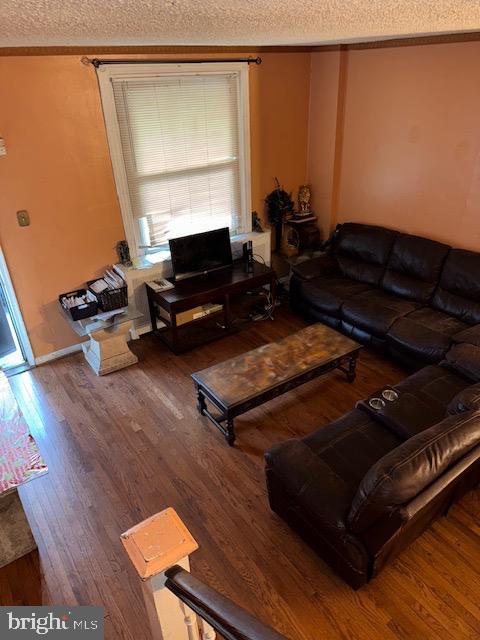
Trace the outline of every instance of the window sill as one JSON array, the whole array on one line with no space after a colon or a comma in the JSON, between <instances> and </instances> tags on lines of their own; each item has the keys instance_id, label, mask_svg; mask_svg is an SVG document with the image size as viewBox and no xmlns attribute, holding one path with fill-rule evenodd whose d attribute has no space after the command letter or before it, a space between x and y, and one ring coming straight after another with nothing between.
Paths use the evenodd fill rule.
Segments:
<instances>
[{"instance_id":1,"label":"window sill","mask_svg":"<svg viewBox=\"0 0 480 640\"><path fill-rule=\"evenodd\" d=\"M153 250L146 254L133 259L133 266L137 269L145 269L163 263L170 262L171 258L169 249L167 245L163 245L156 250ZM267 233L270 231L259 232L252 231L240 234L231 237L232 244L235 243L245 242L255 237L261 236L263 233Z\"/></svg>"}]
</instances>

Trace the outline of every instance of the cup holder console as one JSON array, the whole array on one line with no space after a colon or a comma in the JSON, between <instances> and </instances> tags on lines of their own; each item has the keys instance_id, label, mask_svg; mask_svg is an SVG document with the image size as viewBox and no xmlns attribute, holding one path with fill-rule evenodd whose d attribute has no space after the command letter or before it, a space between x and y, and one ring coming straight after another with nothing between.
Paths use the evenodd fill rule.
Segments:
<instances>
[{"instance_id":1,"label":"cup holder console","mask_svg":"<svg viewBox=\"0 0 480 640\"><path fill-rule=\"evenodd\" d=\"M382 397L386 400L390 402L392 402L398 399L398 394L395 390L391 389L384 389L382 392Z\"/></svg>"},{"instance_id":2,"label":"cup holder console","mask_svg":"<svg viewBox=\"0 0 480 640\"><path fill-rule=\"evenodd\" d=\"M389 388L385 388L376 396L372 397L368 400L368 404L373 410L379 411L385 408L387 403L392 403L399 399L399 394L393 389Z\"/></svg>"},{"instance_id":3,"label":"cup holder console","mask_svg":"<svg viewBox=\"0 0 480 640\"><path fill-rule=\"evenodd\" d=\"M376 397L372 397L374 398L370 398L368 402L369 406L376 410L379 410L385 407L385 402L382 398Z\"/></svg>"}]
</instances>

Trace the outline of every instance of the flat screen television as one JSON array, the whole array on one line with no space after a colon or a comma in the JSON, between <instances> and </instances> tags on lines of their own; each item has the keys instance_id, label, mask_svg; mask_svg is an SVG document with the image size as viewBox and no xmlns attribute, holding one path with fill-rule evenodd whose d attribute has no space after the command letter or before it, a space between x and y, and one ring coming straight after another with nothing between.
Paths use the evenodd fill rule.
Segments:
<instances>
[{"instance_id":1,"label":"flat screen television","mask_svg":"<svg viewBox=\"0 0 480 640\"><path fill-rule=\"evenodd\" d=\"M230 266L233 262L230 239L229 227L172 239L169 242L174 277L175 281L201 274L206 274L212 271Z\"/></svg>"}]
</instances>

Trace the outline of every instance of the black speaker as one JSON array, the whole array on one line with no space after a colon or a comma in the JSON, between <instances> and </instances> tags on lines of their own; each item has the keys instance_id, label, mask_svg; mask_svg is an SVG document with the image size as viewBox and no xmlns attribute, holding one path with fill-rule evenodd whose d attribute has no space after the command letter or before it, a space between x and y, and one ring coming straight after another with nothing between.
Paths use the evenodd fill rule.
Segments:
<instances>
[{"instance_id":1,"label":"black speaker","mask_svg":"<svg viewBox=\"0 0 480 640\"><path fill-rule=\"evenodd\" d=\"M245 266L247 273L253 272L253 266L254 262L253 255L253 244L251 240L243 243L243 258Z\"/></svg>"}]
</instances>

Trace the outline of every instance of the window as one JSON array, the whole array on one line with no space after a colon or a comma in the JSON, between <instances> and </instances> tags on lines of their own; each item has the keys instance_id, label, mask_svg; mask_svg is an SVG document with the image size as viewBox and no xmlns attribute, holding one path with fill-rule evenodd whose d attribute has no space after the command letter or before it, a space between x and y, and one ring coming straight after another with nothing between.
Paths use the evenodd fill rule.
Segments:
<instances>
[{"instance_id":1,"label":"window","mask_svg":"<svg viewBox=\"0 0 480 640\"><path fill-rule=\"evenodd\" d=\"M120 65L102 67L98 73L115 176L127 238L133 256L161 247L171 238L228 226L232 235L251 231L250 209L248 105L248 72L246 63L206 63L208 64Z\"/></svg>"}]
</instances>

